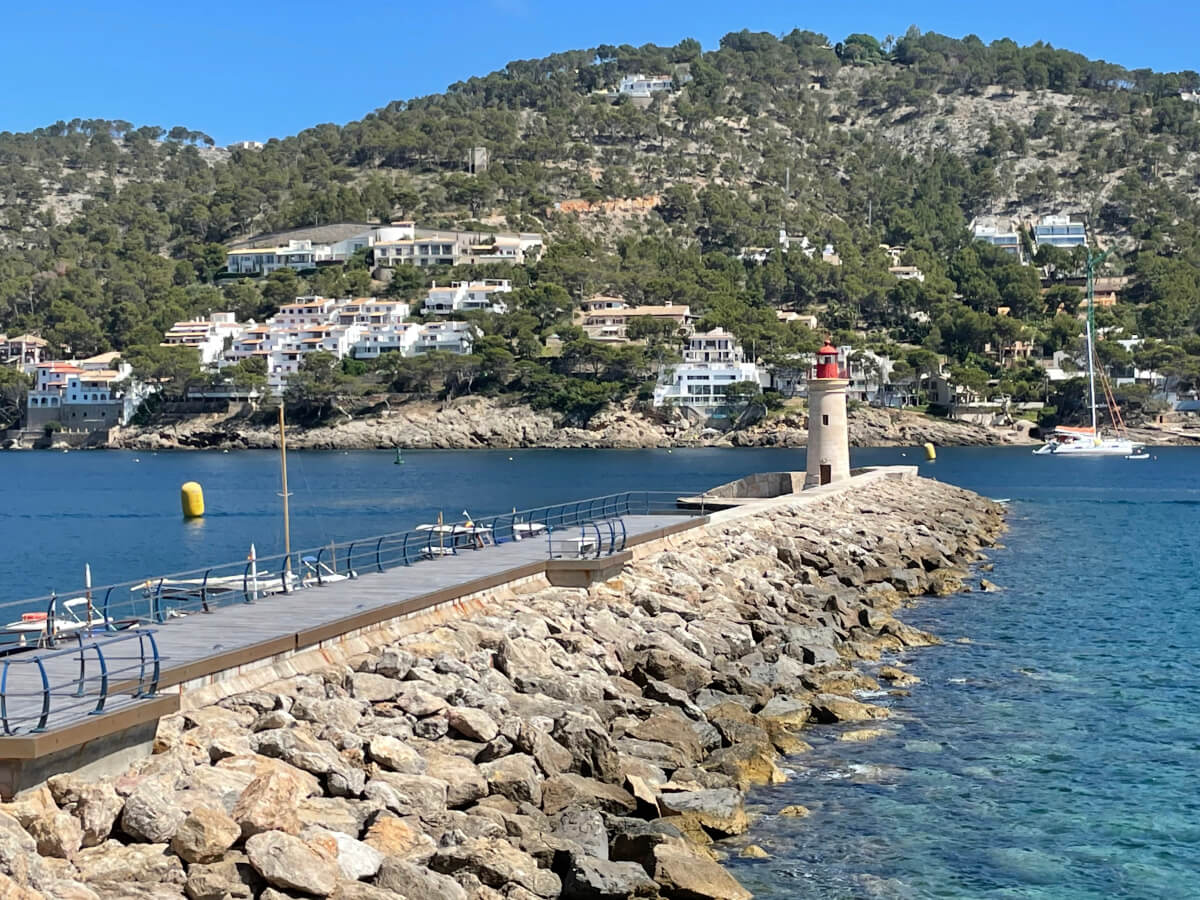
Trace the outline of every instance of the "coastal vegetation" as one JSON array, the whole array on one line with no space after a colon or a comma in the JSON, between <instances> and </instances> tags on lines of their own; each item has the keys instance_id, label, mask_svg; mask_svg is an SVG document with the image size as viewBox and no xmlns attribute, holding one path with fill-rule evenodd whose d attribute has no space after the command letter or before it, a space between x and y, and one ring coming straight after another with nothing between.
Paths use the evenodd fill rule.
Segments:
<instances>
[{"instance_id":1,"label":"coastal vegetation","mask_svg":"<svg viewBox=\"0 0 1200 900\"><path fill-rule=\"evenodd\" d=\"M1146 339L1131 352L1114 341L1100 341L1100 360L1115 375L1149 368L1200 385L1200 183L1192 176L1200 149L1200 74L1128 69L1041 44L951 38L911 28L902 38L732 32L709 52L689 38L672 47L604 46L511 63L502 70L451 85L444 93L395 102L345 126L323 124L258 148L221 149L204 132L103 120L63 121L27 134L0 133L0 329L43 334L63 354L119 350L139 374L177 392L207 377L187 352L158 346L164 330L177 320L225 309L260 320L299 294L419 296L426 273L399 269L390 283L374 279L368 252L340 265L251 279L226 277L225 243L261 233L333 222L415 219L432 226L501 227L546 232L547 252L526 267L459 267L438 277L511 277L516 287L507 314L477 318L483 335L468 356L353 360L309 359L286 395L299 415L320 419L379 392L512 394L579 420L619 398L647 398L655 372L680 349L675 334L647 331L634 346L601 347L571 325L572 309L595 292L617 295L634 304L688 303L705 327L725 326L768 367L816 347L816 333L775 316L779 308L812 313L837 340L904 360L898 374L920 385L942 358L961 385L1022 399L1047 399L1061 414L1083 397L1071 380L1052 389L1038 366L1008 367L994 349L1025 341L1047 353L1078 346L1081 256L1042 246L1033 261L1048 275L1047 290L1032 267L970 238L972 217L1067 212L1085 221L1095 242L1112 251L1102 272L1132 279L1116 305L1097 311L1106 334ZM737 258L745 247L774 247L780 229L836 248L837 266L817 254L771 252L762 263ZM612 90L622 74L669 72L675 87L640 104ZM593 201L657 198L645 212L561 213L554 204L570 199ZM925 280L897 280L882 244L903 247L900 263L920 268ZM245 364L223 373L242 387L260 385L263 373ZM465 172L464 157L472 147L487 147L490 163L483 171ZM1136 385L1118 390L1124 403L1147 402Z\"/></svg>"}]
</instances>

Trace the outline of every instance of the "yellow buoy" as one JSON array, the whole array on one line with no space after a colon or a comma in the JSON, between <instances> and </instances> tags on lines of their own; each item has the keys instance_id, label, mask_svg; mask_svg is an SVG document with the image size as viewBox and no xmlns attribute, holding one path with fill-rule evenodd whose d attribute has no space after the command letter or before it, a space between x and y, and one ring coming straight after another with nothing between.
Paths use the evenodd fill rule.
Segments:
<instances>
[{"instance_id":1,"label":"yellow buoy","mask_svg":"<svg viewBox=\"0 0 1200 900\"><path fill-rule=\"evenodd\" d=\"M185 518L196 518L203 517L205 509L202 487L199 483L193 481L185 483L181 486L180 493L182 512Z\"/></svg>"},{"instance_id":2,"label":"yellow buoy","mask_svg":"<svg viewBox=\"0 0 1200 900\"><path fill-rule=\"evenodd\" d=\"M936 450L934 444L931 442L926 442L923 446L927 460L932 461L936 460Z\"/></svg>"}]
</instances>

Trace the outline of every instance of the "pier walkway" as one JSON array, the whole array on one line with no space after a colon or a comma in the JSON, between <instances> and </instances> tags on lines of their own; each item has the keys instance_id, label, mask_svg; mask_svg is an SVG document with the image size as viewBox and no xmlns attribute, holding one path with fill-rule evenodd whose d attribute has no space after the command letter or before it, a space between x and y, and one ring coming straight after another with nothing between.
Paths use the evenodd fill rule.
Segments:
<instances>
[{"instance_id":1,"label":"pier walkway","mask_svg":"<svg viewBox=\"0 0 1200 900\"><path fill-rule=\"evenodd\" d=\"M409 556L409 537L404 537L404 555L381 560L375 548L357 566L353 551L333 580L319 585L311 577L293 590L254 597L228 587L233 576L227 575L223 595L212 586L201 608L196 589L189 588L191 605L171 604L171 612L162 614L162 582L155 590L158 600L121 631L93 628L92 635L61 633L53 648L20 650L0 658L0 759L37 759L124 727L124 723L147 722L179 707L179 686L272 659L377 625L534 576L590 577L620 567L630 556L626 548L680 531L706 520L701 509L678 510L673 497L669 508L662 502L623 503L617 515L575 512L545 533L513 539L514 528L529 527L513 516L502 529L487 519L490 540L476 549L474 540L444 553L439 538L420 538L437 544L437 552ZM582 548L578 542L581 529L604 537ZM123 585L105 596L130 595L130 587ZM262 562L282 571L282 558ZM261 586L272 583L264 567ZM352 577L345 577L351 566L361 569Z\"/></svg>"}]
</instances>

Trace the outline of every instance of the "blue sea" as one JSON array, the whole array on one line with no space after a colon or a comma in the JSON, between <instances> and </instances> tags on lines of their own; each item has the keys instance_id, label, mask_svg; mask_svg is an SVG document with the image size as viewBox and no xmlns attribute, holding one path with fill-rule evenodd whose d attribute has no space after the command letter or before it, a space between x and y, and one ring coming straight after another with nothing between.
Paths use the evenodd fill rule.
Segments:
<instances>
[{"instance_id":1,"label":"blue sea","mask_svg":"<svg viewBox=\"0 0 1200 900\"><path fill-rule=\"evenodd\" d=\"M1200 512L1200 449L1160 448L1147 461L1035 458L1027 448L951 448L930 464L914 449L855 450L853 464L919 463L924 474L1009 501L1009 528L986 576L1004 590L924 600L903 618L947 639L943 645L906 654L901 660L922 681L905 696L874 698L892 708L886 736L865 744L839 741L837 728L811 731L812 753L788 759L790 782L751 794L763 815L747 838L770 852L769 860L729 859L738 878L760 898L1200 898L1200 797L1193 780L1200 769L1200 624L1195 613ZM86 561L100 584L243 558L252 540L262 555L282 549L278 462L274 453L28 453L0 454L6 492L0 508L0 603L79 588ZM699 449L639 451L412 451L398 467L390 452L299 452L288 454L294 548L404 529L465 510L476 516L630 489L692 492L751 472L804 467L804 451ZM179 512L179 485L191 479L203 484L209 512L203 520L184 523ZM809 819L781 818L773 814L788 803L810 807Z\"/></svg>"}]
</instances>

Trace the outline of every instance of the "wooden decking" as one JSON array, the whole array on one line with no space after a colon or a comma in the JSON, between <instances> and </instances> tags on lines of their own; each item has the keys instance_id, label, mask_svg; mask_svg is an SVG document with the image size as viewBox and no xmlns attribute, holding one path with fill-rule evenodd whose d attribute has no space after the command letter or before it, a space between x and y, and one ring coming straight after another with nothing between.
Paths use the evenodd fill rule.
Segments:
<instances>
[{"instance_id":1,"label":"wooden decking","mask_svg":"<svg viewBox=\"0 0 1200 900\"><path fill-rule=\"evenodd\" d=\"M397 567L384 572L360 571L357 578L216 608L209 613L193 613L153 627L161 656L165 657L159 681L160 690L313 645L359 629L547 571L548 545L544 538L531 538ZM41 709L41 697L15 697L14 693L41 687L36 667L15 663L9 675L7 714L11 721L28 729L28 717ZM681 514L625 516L628 547L705 521L693 515ZM89 716L87 706L78 704L50 714L47 733L39 736L41 745L56 732L76 732L89 721L98 725L110 716ZM78 663L66 653L45 662L51 685L63 685L78 677ZM132 687L110 693L106 714L148 702L131 697ZM0 757L31 754L32 750L18 748L16 742L33 746L28 739L0 736ZM121 654L137 654L136 641L122 646ZM54 707L71 703L68 697L55 698Z\"/></svg>"}]
</instances>

